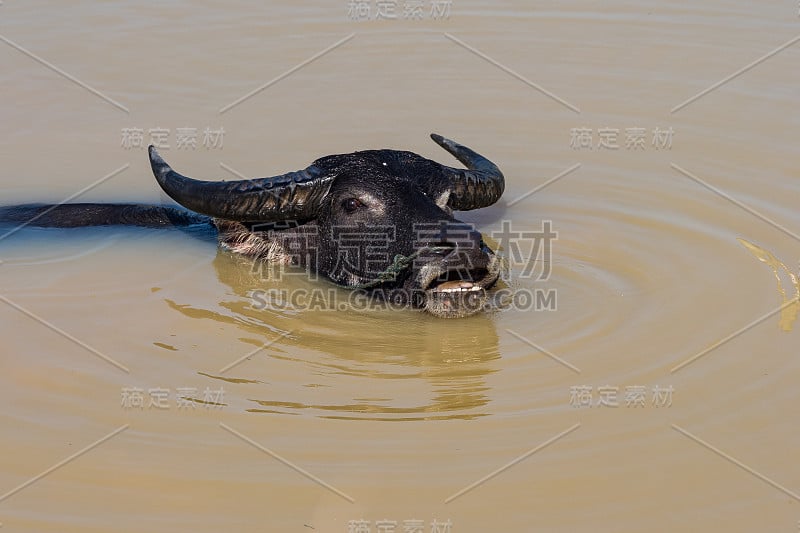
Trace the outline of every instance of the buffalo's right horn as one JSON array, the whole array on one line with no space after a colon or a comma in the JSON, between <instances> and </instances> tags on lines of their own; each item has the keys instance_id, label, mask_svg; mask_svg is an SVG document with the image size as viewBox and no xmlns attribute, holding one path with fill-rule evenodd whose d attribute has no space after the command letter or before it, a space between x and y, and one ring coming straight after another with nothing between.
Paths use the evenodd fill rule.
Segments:
<instances>
[{"instance_id":1,"label":"buffalo's right horn","mask_svg":"<svg viewBox=\"0 0 800 533\"><path fill-rule=\"evenodd\" d=\"M486 207L495 203L501 196L504 190L504 176L497 166L489 160L465 146L436 134L431 134L431 138L439 145L459 160L468 169L460 169L442 165L443 170L450 183L450 192L448 204L452 209L464 211Z\"/></svg>"},{"instance_id":2,"label":"buffalo's right horn","mask_svg":"<svg viewBox=\"0 0 800 533\"><path fill-rule=\"evenodd\" d=\"M304 221L316 218L322 200L328 193L333 177L325 175L323 169L314 165L302 170L272 177L225 182L201 181L192 179L177 173L163 160L154 147L149 146L149 156L152 170L161 188L174 200L189 210L213 217L234 221L267 222L290 220Z\"/></svg>"}]
</instances>

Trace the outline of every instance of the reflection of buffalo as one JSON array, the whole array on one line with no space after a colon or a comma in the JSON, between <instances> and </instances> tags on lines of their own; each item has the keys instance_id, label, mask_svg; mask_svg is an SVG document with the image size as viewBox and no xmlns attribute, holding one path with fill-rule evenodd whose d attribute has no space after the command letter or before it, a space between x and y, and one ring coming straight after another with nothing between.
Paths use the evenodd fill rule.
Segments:
<instances>
[{"instance_id":1,"label":"reflection of buffalo","mask_svg":"<svg viewBox=\"0 0 800 533\"><path fill-rule=\"evenodd\" d=\"M492 387L488 377L499 370L500 348L496 325L492 317L482 313L457 321L430 320L418 313L406 313L402 320L397 320L397 312L380 309L367 312L335 305L349 299L350 291L337 287L324 287L302 275L285 275L278 279L263 279L243 257L221 251L212 260L213 271L226 290L213 290L210 299L193 293L190 297L167 289L158 293L172 309L193 320L209 324L198 326L206 330L234 329L242 344L218 348L227 356L218 364L233 362L249 351L254 356L224 370L205 369L204 376L225 381L232 398L243 397L249 402L248 411L258 413L305 414L318 417L399 421L414 420L471 419L491 415ZM270 290L307 291L319 289L326 294L326 305L292 309L272 308L258 309L252 305L251 292L254 287ZM381 391L377 396L366 391Z\"/></svg>"},{"instance_id":2,"label":"reflection of buffalo","mask_svg":"<svg viewBox=\"0 0 800 533\"><path fill-rule=\"evenodd\" d=\"M463 163L466 170L445 166L407 151L371 150L320 158L303 170L273 177L227 182L198 181L178 174L150 147L150 161L155 177L165 192L190 212L165 207L109 204L68 204L57 206L18 206L0 211L2 219L65 227L103 224L180 225L211 222L217 229L222 247L260 260L302 266L347 288L362 290L426 310L438 316L462 316L481 309L486 298L485 291L498 280L499 260L474 228L453 218L452 210L471 210L491 205L498 200L504 189L504 176L493 163L468 148L435 134L432 139Z\"/></svg>"}]
</instances>

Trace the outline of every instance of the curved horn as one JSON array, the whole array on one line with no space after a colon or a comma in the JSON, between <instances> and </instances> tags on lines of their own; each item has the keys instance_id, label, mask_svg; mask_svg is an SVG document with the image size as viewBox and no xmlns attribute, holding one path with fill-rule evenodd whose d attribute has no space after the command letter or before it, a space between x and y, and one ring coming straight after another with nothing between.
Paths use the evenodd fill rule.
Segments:
<instances>
[{"instance_id":1,"label":"curved horn","mask_svg":"<svg viewBox=\"0 0 800 533\"><path fill-rule=\"evenodd\" d=\"M470 210L484 207L494 204L501 196L504 190L504 176L495 164L479 154L468 148L438 134L431 134L431 138L440 146L446 150L468 168L460 169L442 166L446 176L451 184L448 206L455 210Z\"/></svg>"},{"instance_id":2,"label":"curved horn","mask_svg":"<svg viewBox=\"0 0 800 533\"><path fill-rule=\"evenodd\" d=\"M326 177L324 170L313 164L304 170L266 178L226 182L199 181L178 174L162 159L154 147L149 146L149 156L153 174L164 192L181 205L195 212L218 218L237 221L264 222L287 220L307 220L315 218L319 207L330 188L332 177Z\"/></svg>"}]
</instances>

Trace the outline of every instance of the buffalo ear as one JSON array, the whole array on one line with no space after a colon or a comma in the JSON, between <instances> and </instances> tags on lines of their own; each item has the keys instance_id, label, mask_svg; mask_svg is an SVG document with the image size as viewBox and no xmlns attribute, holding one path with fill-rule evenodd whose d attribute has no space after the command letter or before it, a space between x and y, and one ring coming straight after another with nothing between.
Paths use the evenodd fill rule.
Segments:
<instances>
[{"instance_id":1,"label":"buffalo ear","mask_svg":"<svg viewBox=\"0 0 800 533\"><path fill-rule=\"evenodd\" d=\"M451 190L447 189L438 196L435 200L436 205L441 209L447 211L448 207L447 206L451 192Z\"/></svg>"}]
</instances>

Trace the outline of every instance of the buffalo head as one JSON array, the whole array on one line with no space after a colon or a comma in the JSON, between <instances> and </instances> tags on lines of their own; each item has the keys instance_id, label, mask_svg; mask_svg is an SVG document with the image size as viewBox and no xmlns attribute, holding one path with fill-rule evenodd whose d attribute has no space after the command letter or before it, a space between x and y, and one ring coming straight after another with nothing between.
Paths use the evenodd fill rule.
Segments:
<instances>
[{"instance_id":1,"label":"buffalo head","mask_svg":"<svg viewBox=\"0 0 800 533\"><path fill-rule=\"evenodd\" d=\"M481 309L488 289L498 280L499 260L472 226L455 219L452 212L489 206L499 199L504 189L504 176L491 161L462 145L434 134L431 138L465 165L466 169L448 167L408 151L373 150L322 157L303 170L272 177L228 182L199 181L177 174L150 146L150 161L156 179L166 193L185 208L213 217L223 247L261 259L295 264L307 268L347 288L363 290L443 316L463 316Z\"/></svg>"}]
</instances>

